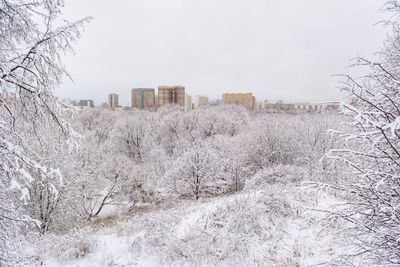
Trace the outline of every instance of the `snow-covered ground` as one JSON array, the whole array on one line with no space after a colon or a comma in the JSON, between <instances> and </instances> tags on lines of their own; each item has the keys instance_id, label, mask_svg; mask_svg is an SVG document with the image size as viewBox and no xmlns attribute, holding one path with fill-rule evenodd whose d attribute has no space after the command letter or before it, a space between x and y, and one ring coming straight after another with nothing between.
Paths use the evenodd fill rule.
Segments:
<instances>
[{"instance_id":1,"label":"snow-covered ground","mask_svg":"<svg viewBox=\"0 0 400 267\"><path fill-rule=\"evenodd\" d=\"M345 240L338 240L336 232L340 230L334 222L324 219L326 214L318 210L330 210L332 206L340 201L324 192L309 188L298 186L271 185L270 187L259 190L249 189L233 195L224 196L196 201L186 200L165 203L154 206L140 207L125 214L99 220L86 231L93 240L88 253L82 257L61 259L50 255L41 255L44 266L204 266L314 266L329 262L344 251L339 251L337 244L344 248Z\"/></svg>"}]
</instances>

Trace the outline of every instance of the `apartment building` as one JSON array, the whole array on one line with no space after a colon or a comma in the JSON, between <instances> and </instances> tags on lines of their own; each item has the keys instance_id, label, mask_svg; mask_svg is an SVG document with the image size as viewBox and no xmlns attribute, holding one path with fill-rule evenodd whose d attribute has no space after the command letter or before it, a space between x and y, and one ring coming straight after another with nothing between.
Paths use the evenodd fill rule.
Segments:
<instances>
[{"instance_id":1,"label":"apartment building","mask_svg":"<svg viewBox=\"0 0 400 267\"><path fill-rule=\"evenodd\" d=\"M108 104L109 108L115 109L115 108L119 107L118 98L118 94L109 94L108 97Z\"/></svg>"},{"instance_id":2,"label":"apartment building","mask_svg":"<svg viewBox=\"0 0 400 267\"><path fill-rule=\"evenodd\" d=\"M254 109L256 106L256 100L254 96L250 92L248 93L224 93L222 96L222 101L224 104L231 105L241 105L245 107L250 109Z\"/></svg>"},{"instance_id":3,"label":"apartment building","mask_svg":"<svg viewBox=\"0 0 400 267\"><path fill-rule=\"evenodd\" d=\"M181 86L159 86L158 89L158 104L159 106L170 105L177 105L183 107L185 106L185 87Z\"/></svg>"},{"instance_id":4,"label":"apartment building","mask_svg":"<svg viewBox=\"0 0 400 267\"><path fill-rule=\"evenodd\" d=\"M202 106L206 106L209 105L209 98L205 96L197 95L195 99L194 106L194 108L198 108Z\"/></svg>"},{"instance_id":5,"label":"apartment building","mask_svg":"<svg viewBox=\"0 0 400 267\"><path fill-rule=\"evenodd\" d=\"M143 109L148 109L155 108L156 104L155 94L155 90L152 88L136 88L131 90L131 104L132 108Z\"/></svg>"},{"instance_id":6,"label":"apartment building","mask_svg":"<svg viewBox=\"0 0 400 267\"><path fill-rule=\"evenodd\" d=\"M185 96L185 109L184 107L185 112L191 111L193 109L192 102L192 96L187 94Z\"/></svg>"}]
</instances>

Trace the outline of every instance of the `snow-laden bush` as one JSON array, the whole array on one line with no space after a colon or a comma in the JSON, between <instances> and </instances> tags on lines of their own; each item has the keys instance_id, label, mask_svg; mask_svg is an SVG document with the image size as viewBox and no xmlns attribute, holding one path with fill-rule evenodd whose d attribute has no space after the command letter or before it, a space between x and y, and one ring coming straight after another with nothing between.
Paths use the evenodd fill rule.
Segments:
<instances>
[{"instance_id":1,"label":"snow-laden bush","mask_svg":"<svg viewBox=\"0 0 400 267\"><path fill-rule=\"evenodd\" d=\"M307 266L314 264L328 264L340 251L337 245L337 233L342 225L333 220L327 221L323 220L326 214L318 210L328 210L337 203L337 199L325 193L314 188L304 188L275 184L266 189L243 192L228 196L194 202L185 200L169 207L165 207L158 211L154 210L136 217L119 225L116 229L124 229L131 243L129 262L133 265L149 257L160 266ZM113 254L111 258L118 258L119 254Z\"/></svg>"},{"instance_id":2,"label":"snow-laden bush","mask_svg":"<svg viewBox=\"0 0 400 267\"><path fill-rule=\"evenodd\" d=\"M278 229L283 227L284 222L283 218L291 214L290 207L286 201L282 199L273 197L262 198L256 195L249 196L236 199L229 203L216 207L197 221L196 225L188 232L180 235L181 241L176 249L184 254L198 256L197 260L201 262L201 255L208 255L210 261L214 261L231 262L234 266L240 263L238 260L244 255L249 256L248 259L253 258L255 262L265 260L262 256L258 258L260 256L255 248L263 247L268 240L273 240L278 241L283 233Z\"/></svg>"},{"instance_id":3,"label":"snow-laden bush","mask_svg":"<svg viewBox=\"0 0 400 267\"><path fill-rule=\"evenodd\" d=\"M252 177L245 182L244 190L246 191L253 190L257 190L266 189L270 188L272 184L281 184L285 185L289 183L294 183L299 182L305 180L308 176L307 171L304 167L300 167L292 165L278 165L270 168L261 170Z\"/></svg>"},{"instance_id":4,"label":"snow-laden bush","mask_svg":"<svg viewBox=\"0 0 400 267\"><path fill-rule=\"evenodd\" d=\"M49 234L42 236L37 238L36 243L36 249L35 253L38 260L45 259L50 257L62 262L83 257L94 250L96 244L94 238L88 233L84 231L78 231L74 230L67 233L63 235Z\"/></svg>"},{"instance_id":5,"label":"snow-laden bush","mask_svg":"<svg viewBox=\"0 0 400 267\"><path fill-rule=\"evenodd\" d=\"M213 203L204 203L199 206L189 210L188 214L180 219L179 223L174 226L170 226L161 222L155 224L163 224L163 227L151 226L158 231L149 232L134 242L136 248L140 242L141 249L148 247L156 250L162 264L171 265L186 265L205 266L226 265L241 266L245 263L261 265L265 263L274 263L278 257L280 262L290 265L294 263L290 255L284 256L284 250L279 246L271 245L281 242L284 238L287 218L294 216L292 209L281 193L260 192L231 197L224 199L219 199ZM172 231L168 227L172 227Z\"/></svg>"}]
</instances>

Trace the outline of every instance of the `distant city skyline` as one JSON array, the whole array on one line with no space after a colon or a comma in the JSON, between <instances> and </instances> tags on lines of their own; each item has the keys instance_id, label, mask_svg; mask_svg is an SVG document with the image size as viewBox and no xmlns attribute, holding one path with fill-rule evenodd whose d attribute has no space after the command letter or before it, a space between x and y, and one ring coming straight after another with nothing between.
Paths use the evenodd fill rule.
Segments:
<instances>
[{"instance_id":1,"label":"distant city skyline","mask_svg":"<svg viewBox=\"0 0 400 267\"><path fill-rule=\"evenodd\" d=\"M252 92L258 100L268 99L273 102L281 99L285 102L317 102L341 99L336 80L331 75L349 72L350 59L358 56L373 57L384 37L382 26L372 24L381 20L382 13L377 12L385 1L345 0L300 0L292 3L276 0L224 0L218 1L171 0L167 1L155 0L122 1L115 5L105 1L88 0L79 2L67 1L64 12L66 17L73 20L88 16L94 16L94 20L88 25L83 37L76 43L76 55L65 57L65 64L75 83L66 80L55 92L62 99L93 99L97 106L107 101L107 94L118 93L120 105L129 107L131 88L156 88L162 85L182 84L190 95L203 95L213 99L220 99L223 92Z\"/></svg>"}]
</instances>

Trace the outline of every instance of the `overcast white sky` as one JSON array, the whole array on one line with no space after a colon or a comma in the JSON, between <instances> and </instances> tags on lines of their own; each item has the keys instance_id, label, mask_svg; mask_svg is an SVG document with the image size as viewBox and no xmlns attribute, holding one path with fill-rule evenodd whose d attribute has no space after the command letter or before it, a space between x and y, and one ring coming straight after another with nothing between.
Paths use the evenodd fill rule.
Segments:
<instances>
[{"instance_id":1,"label":"overcast white sky","mask_svg":"<svg viewBox=\"0 0 400 267\"><path fill-rule=\"evenodd\" d=\"M341 99L333 75L350 71L346 68L350 59L358 55L372 56L381 44L384 37L382 26L374 24L386 15L379 11L385 0L164 0L91 0L77 1L66 1L64 13L66 18L73 20L92 15L95 19L88 25L82 39L76 44L76 55L66 57L65 63L75 82L66 81L56 92L61 98L76 99L93 99L96 105L106 102L108 93L119 93L121 105L130 105L130 89L138 87L156 87L160 85L184 85L188 93L194 95L206 95L212 98L220 98L223 92L250 91L260 100L267 99L274 101L281 99L287 102L306 101L310 102Z\"/></svg>"}]
</instances>

